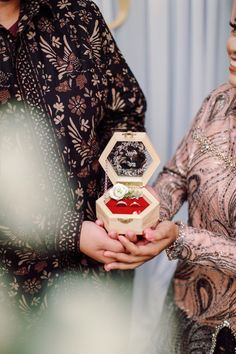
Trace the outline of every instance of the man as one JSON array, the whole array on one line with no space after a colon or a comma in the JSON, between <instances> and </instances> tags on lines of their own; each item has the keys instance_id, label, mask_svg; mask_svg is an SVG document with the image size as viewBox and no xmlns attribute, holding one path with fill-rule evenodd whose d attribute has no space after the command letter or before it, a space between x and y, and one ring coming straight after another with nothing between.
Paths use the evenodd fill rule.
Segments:
<instances>
[{"instance_id":1,"label":"man","mask_svg":"<svg viewBox=\"0 0 236 354\"><path fill-rule=\"evenodd\" d=\"M95 200L103 191L103 177L97 160L104 147L115 130L144 130L145 99L137 83L117 47L96 5L88 0L69 1L37 0L0 0L0 99L2 108L0 114L0 164L1 168L0 211L0 250L3 277L7 277L6 285L8 294L22 311L27 314L34 308L41 309L45 300L46 289L54 284L56 279L68 270L85 275L102 273L101 263L110 263L112 259L104 256L104 250L119 252L124 249L119 241L110 239L104 230L91 221L95 219Z\"/></svg>"}]
</instances>

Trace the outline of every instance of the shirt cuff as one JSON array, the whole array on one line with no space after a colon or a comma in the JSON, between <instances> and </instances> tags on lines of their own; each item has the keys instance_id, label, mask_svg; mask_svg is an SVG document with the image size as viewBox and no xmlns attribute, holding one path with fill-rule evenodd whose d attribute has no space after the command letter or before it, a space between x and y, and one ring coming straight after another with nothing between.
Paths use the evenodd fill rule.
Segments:
<instances>
[{"instance_id":1,"label":"shirt cuff","mask_svg":"<svg viewBox=\"0 0 236 354\"><path fill-rule=\"evenodd\" d=\"M59 233L59 237L58 244L60 253L64 253L66 252L75 254L79 252L79 247L80 233L83 219L83 215L80 213L72 211L69 211L64 214L63 219Z\"/></svg>"},{"instance_id":2,"label":"shirt cuff","mask_svg":"<svg viewBox=\"0 0 236 354\"><path fill-rule=\"evenodd\" d=\"M167 248L166 249L166 253L169 260L175 260L182 257L181 256L183 250L185 234L185 229L186 225L185 225L180 221L175 222L175 223L179 228L178 236L177 237L175 241Z\"/></svg>"}]
</instances>

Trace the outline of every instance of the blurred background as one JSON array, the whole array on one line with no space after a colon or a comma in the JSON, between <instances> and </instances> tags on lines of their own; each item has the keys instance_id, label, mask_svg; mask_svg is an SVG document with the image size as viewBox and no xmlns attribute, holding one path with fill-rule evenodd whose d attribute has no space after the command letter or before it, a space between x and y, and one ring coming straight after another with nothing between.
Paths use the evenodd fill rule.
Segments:
<instances>
[{"instance_id":1,"label":"blurred background","mask_svg":"<svg viewBox=\"0 0 236 354\"><path fill-rule=\"evenodd\" d=\"M170 158L198 110L204 97L218 85L227 81L228 73L228 63L226 51L226 43L230 29L229 24L232 0L95 0L102 12L107 22L113 29L113 34L125 58L140 84L146 96L148 107L146 118L146 125L147 131L162 161L162 166ZM164 254L136 270L133 312L133 338L137 345L137 352L145 352L145 347L157 325L165 294L171 277L175 268L175 264L167 260ZM182 209L176 218L186 221L187 217L186 207ZM157 172L161 171L161 166Z\"/></svg>"}]
</instances>

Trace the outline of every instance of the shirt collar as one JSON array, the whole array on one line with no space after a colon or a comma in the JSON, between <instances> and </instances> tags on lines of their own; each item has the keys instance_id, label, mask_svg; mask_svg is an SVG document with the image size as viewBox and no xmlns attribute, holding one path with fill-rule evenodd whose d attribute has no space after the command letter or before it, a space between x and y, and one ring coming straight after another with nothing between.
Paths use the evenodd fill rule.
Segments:
<instances>
[{"instance_id":1,"label":"shirt collar","mask_svg":"<svg viewBox=\"0 0 236 354\"><path fill-rule=\"evenodd\" d=\"M53 16L52 6L51 5L50 0L22 0L21 3L21 7L19 19L18 24L18 33L22 32L24 29L32 19L34 17L39 13L42 8L46 9L49 11L45 13L50 15ZM2 30L6 31L6 29L0 25L0 30Z\"/></svg>"}]
</instances>

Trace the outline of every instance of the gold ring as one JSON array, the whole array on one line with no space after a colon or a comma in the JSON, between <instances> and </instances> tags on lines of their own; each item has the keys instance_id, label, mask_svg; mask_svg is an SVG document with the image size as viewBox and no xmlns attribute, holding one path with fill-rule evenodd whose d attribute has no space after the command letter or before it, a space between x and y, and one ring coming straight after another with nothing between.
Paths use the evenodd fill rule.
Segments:
<instances>
[{"instance_id":1,"label":"gold ring","mask_svg":"<svg viewBox=\"0 0 236 354\"><path fill-rule=\"evenodd\" d=\"M141 205L137 202L135 201L130 204L131 208L132 206L136 206L140 207Z\"/></svg>"},{"instance_id":2,"label":"gold ring","mask_svg":"<svg viewBox=\"0 0 236 354\"><path fill-rule=\"evenodd\" d=\"M126 202L121 200L122 201L117 201L116 206L127 206L127 203Z\"/></svg>"}]
</instances>

